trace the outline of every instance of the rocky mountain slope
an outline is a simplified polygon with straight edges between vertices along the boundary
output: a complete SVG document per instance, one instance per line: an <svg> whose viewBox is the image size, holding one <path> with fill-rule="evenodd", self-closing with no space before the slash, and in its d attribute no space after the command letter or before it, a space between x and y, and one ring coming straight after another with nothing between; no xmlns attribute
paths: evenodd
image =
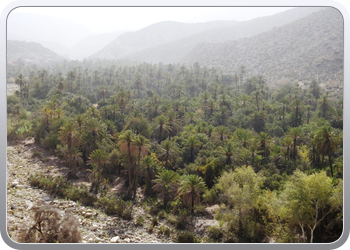
<svg viewBox="0 0 350 250"><path fill-rule="evenodd" d="M310 15L292 23L262 34L249 38L217 44L209 43L204 43L199 45L181 62L190 65L197 61L202 65L219 68L226 72L231 73L238 72L239 66L245 66L246 71L253 75L263 74L267 79L274 80L311 80L315 78L321 83L325 82L339 84L343 84L343 20L341 14L335 9L329 8Z"/></svg>
<svg viewBox="0 0 350 250"><path fill-rule="evenodd" d="M201 43L217 43L249 37L271 30L276 27L279 27L304 17L321 9L317 8L303 7L305 8L296 8L270 16L258 18L248 21L243 22L229 21L217 21L205 23L190 24L170 22L166 22L155 24L138 31L122 35L103 49L93 55L93 58L99 58L118 59L122 58L136 61L156 63L162 62L165 63L176 63L180 61L197 45Z"/></svg>
<svg viewBox="0 0 350 250"><path fill-rule="evenodd" d="M51 64L65 60L66 59L58 55L52 51L38 43L21 41L11 40L7 40L7 62L11 64L11 63L15 63L19 61L23 61L29 63L40 65L47 65Z"/></svg>
<svg viewBox="0 0 350 250"><path fill-rule="evenodd" d="M214 29L226 25L235 25L239 23L235 21L216 21L204 23L191 23L193 24L169 21L165 21L151 25L135 32L129 32L122 35L102 49L91 56L91 58L118 59L124 58L131 54L141 50L179 40L192 35L200 33L204 31Z"/></svg>

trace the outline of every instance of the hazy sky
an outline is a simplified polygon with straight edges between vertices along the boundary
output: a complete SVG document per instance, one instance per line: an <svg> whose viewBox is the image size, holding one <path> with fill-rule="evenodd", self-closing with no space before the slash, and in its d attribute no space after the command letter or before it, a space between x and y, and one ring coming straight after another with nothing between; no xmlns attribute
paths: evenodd
<svg viewBox="0 0 350 250"><path fill-rule="evenodd" d="M264 7L260 8L252 7L231 7L229 8L215 7L131 7L21 7L12 11L16 13L22 12L40 14L69 19L85 26L89 29L97 33L110 32L117 30L136 30L147 26L151 24L163 21L196 22L204 22L214 20L232 20L243 21L262 16L271 15L291 8L284 7Z"/></svg>

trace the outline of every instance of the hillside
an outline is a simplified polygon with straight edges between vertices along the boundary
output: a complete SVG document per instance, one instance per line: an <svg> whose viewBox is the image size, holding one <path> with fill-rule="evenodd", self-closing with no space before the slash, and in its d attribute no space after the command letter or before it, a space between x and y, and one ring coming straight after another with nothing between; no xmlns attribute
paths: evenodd
<svg viewBox="0 0 350 250"><path fill-rule="evenodd" d="M235 73L241 65L246 66L246 71L250 74L263 74L267 79L278 80L310 80L315 77L321 83L325 82L342 84L343 80L343 19L339 12L334 9L330 8L315 13L300 20L257 36L236 41L230 41L218 44L200 44L181 62L190 65L197 61L202 65L219 68L229 73Z"/></svg>
<svg viewBox="0 0 350 250"><path fill-rule="evenodd" d="M152 48L138 52L127 57L129 60L144 61L154 63L162 62L165 63L178 63L196 46L201 43L217 43L251 37L284 25L304 17L320 9L321 8L311 8L307 7L305 8L298 8L290 10L270 16L258 18L233 25L228 24L190 36L180 40L158 46L153 46Z"/></svg>
<svg viewBox="0 0 350 250"><path fill-rule="evenodd" d="M194 23L190 24L170 21L166 21L151 25L135 32L129 32L120 36L104 48L92 55L92 58L117 59L127 56L135 52L155 46L157 46L181 39L201 32L223 26L224 25L236 25L239 23L235 21L216 21L204 23Z"/></svg>
<svg viewBox="0 0 350 250"><path fill-rule="evenodd" d="M71 58L73 58L82 59L91 55L108 45L108 44L114 40L119 36L125 32L119 31L117 32L105 33L94 35L89 36L83 39L77 43L71 48L71 52L70 54Z"/></svg>
<svg viewBox="0 0 350 250"><path fill-rule="evenodd" d="M7 63L13 64L20 60L28 63L32 63L40 65L56 63L65 59L52 51L38 43L21 41L17 41L9 40L7 43Z"/></svg>
<svg viewBox="0 0 350 250"><path fill-rule="evenodd" d="M248 21L243 22L227 21L220 21L197 24L172 23L166 22L153 25L134 33L125 34L94 55L94 57L112 59L123 58L136 61L144 61L152 63L176 63L180 61L196 46L201 43L217 43L249 37L271 30L304 17L321 8L314 8L306 7L292 9L281 13L270 16L258 18Z"/></svg>

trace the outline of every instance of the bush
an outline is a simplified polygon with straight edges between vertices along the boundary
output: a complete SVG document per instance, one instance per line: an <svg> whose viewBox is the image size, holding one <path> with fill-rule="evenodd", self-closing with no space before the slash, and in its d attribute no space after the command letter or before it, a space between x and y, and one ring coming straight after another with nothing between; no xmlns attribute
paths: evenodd
<svg viewBox="0 0 350 250"><path fill-rule="evenodd" d="M171 232L170 228L164 225L163 225L159 227L159 234L166 235L166 236L170 236Z"/></svg>
<svg viewBox="0 0 350 250"><path fill-rule="evenodd" d="M27 243L77 243L81 242L82 238L80 233L78 229L79 224L75 218L68 214L62 218L57 211L52 208L48 207L44 207L35 212L34 219L35 223L28 231L20 236L20 242Z"/></svg>
<svg viewBox="0 0 350 250"><path fill-rule="evenodd" d="M177 235L176 242L179 243L200 243L200 241L193 233L189 231L184 231L186 232L178 232Z"/></svg>
<svg viewBox="0 0 350 250"><path fill-rule="evenodd" d="M153 217L151 220L151 224L154 226L157 226L159 224L158 219L157 217Z"/></svg>
<svg viewBox="0 0 350 250"><path fill-rule="evenodd" d="M143 216L139 215L137 216L139 217L137 217L135 225L138 226L142 226L144 224L145 220L145 218Z"/></svg>
<svg viewBox="0 0 350 250"><path fill-rule="evenodd" d="M98 206L103 208L104 212L108 215L118 214L117 213L117 202L115 197L108 197L104 196L104 197L99 198L97 202Z"/></svg>
<svg viewBox="0 0 350 250"><path fill-rule="evenodd" d="M181 230L186 228L186 226L188 222L188 214L186 209L181 209L179 212L178 219L176 224L176 228Z"/></svg>
<svg viewBox="0 0 350 250"><path fill-rule="evenodd" d="M117 202L117 215L118 215L125 219L130 220L133 218L132 213L132 211L133 205L131 201L126 201L126 202L121 199L120 198Z"/></svg>
<svg viewBox="0 0 350 250"><path fill-rule="evenodd" d="M208 236L212 239L217 241L222 239L224 235L223 234L223 230L217 226L211 226L207 228Z"/></svg>

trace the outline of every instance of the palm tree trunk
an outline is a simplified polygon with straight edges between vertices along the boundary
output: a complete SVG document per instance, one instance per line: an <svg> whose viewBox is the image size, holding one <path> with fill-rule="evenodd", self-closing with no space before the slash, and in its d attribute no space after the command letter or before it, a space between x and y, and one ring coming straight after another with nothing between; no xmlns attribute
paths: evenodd
<svg viewBox="0 0 350 250"><path fill-rule="evenodd" d="M330 168L331 172L331 177L333 177L333 170L331 157L332 156L328 155Z"/></svg>

